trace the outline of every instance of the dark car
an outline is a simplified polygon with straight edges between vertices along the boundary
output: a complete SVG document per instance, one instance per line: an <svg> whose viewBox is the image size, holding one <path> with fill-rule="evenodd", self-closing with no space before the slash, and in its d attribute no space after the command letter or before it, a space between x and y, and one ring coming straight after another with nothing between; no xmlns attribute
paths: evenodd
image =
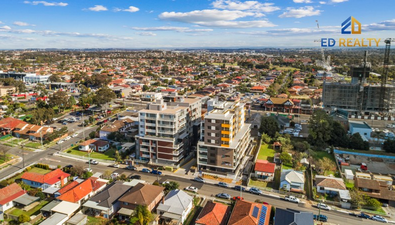
<svg viewBox="0 0 395 225"><path fill-rule="evenodd" d="M315 215L313 216L314 220L320 221L323 222L327 222L328 218L327 216L321 214L319 215Z"/></svg>
<svg viewBox="0 0 395 225"><path fill-rule="evenodd" d="M362 212L358 215L358 217L367 219L371 219L371 216Z"/></svg>
<svg viewBox="0 0 395 225"><path fill-rule="evenodd" d="M152 169L151 174L162 175L162 172L158 170L153 170Z"/></svg>
<svg viewBox="0 0 395 225"><path fill-rule="evenodd" d="M130 165L126 167L126 169L131 170L136 170L138 169L134 166Z"/></svg>
<svg viewBox="0 0 395 225"><path fill-rule="evenodd" d="M128 178L133 179L141 179L141 176L136 174L134 175L132 175Z"/></svg>
<svg viewBox="0 0 395 225"><path fill-rule="evenodd" d="M151 173L151 170L146 168L144 168L140 171L146 173Z"/></svg>
<svg viewBox="0 0 395 225"><path fill-rule="evenodd" d="M243 187L238 185L234 187L235 190L240 191L240 190L244 192L245 191L247 190Z"/></svg>

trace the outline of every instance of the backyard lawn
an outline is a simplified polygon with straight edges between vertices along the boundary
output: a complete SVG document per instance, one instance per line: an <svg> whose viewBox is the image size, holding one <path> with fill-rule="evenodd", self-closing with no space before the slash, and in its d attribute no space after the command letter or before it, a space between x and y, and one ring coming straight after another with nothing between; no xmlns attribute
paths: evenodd
<svg viewBox="0 0 395 225"><path fill-rule="evenodd" d="M87 225L97 225L106 224L107 222L107 220L99 217L98 218L94 217L88 216L88 220Z"/></svg>
<svg viewBox="0 0 395 225"><path fill-rule="evenodd" d="M26 211L26 212L20 209L16 208L10 212L10 214L16 217L18 217L23 214L25 213L26 215L30 216L34 214L38 211L49 202L47 201L41 201L38 205L28 211Z"/></svg>
<svg viewBox="0 0 395 225"><path fill-rule="evenodd" d="M271 162L273 162L273 158L274 158L275 151L272 147L271 145L266 144L262 144L259 152L258 155L257 159L267 160Z"/></svg>
<svg viewBox="0 0 395 225"><path fill-rule="evenodd" d="M293 166L292 165L282 164L282 170L286 170L293 169Z"/></svg>
<svg viewBox="0 0 395 225"><path fill-rule="evenodd" d="M110 149L103 153L96 152L92 152L90 156L92 158L106 160L112 160L116 159L114 157L115 149ZM87 152L83 151L76 150L78 149L78 146L77 146L67 150L64 152L71 154L79 156L82 156L88 158L89 156Z"/></svg>
<svg viewBox="0 0 395 225"><path fill-rule="evenodd" d="M255 181L251 179L250 178L249 186L253 186L261 188L272 188L272 182L266 182L257 180Z"/></svg>
<svg viewBox="0 0 395 225"><path fill-rule="evenodd" d="M326 157L330 159L334 162L335 162L335 158L334 158L333 154L330 154L325 151L315 151L313 157L317 159L324 159L322 158Z"/></svg>

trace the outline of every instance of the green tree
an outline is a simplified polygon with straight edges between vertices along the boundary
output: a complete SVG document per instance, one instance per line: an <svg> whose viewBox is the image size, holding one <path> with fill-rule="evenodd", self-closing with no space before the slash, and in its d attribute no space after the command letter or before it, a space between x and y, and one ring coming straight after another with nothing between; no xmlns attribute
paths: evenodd
<svg viewBox="0 0 395 225"><path fill-rule="evenodd" d="M280 130L280 129L278 125L277 120L273 117L262 117L261 123L259 131L261 132L259 133L264 133L268 135L272 138L275 137L276 132L279 132Z"/></svg>
<svg viewBox="0 0 395 225"><path fill-rule="evenodd" d="M57 106L62 112L65 108L69 107L69 98L68 94L64 91L56 91L58 92L54 92L49 98L49 102L48 100L50 106L53 107Z"/></svg>
<svg viewBox="0 0 395 225"><path fill-rule="evenodd" d="M389 140L391 139L387 140L384 143L383 148L386 152L391 153L395 153L395 140Z"/></svg>
<svg viewBox="0 0 395 225"><path fill-rule="evenodd" d="M37 83L35 87L34 88L35 93L37 93L39 97L43 97L48 94L48 92L45 85L41 83Z"/></svg>
<svg viewBox="0 0 395 225"><path fill-rule="evenodd" d="M97 132L93 131L89 133L89 137L92 139L96 137L96 133Z"/></svg>
<svg viewBox="0 0 395 225"><path fill-rule="evenodd" d="M69 99L69 104L72 108L73 105L76 105L76 101L74 97L75 96L70 96Z"/></svg>
<svg viewBox="0 0 395 225"><path fill-rule="evenodd" d="M286 151L282 151L280 155L280 160L281 160L283 164L287 164L288 165L292 163L292 156Z"/></svg>
<svg viewBox="0 0 395 225"><path fill-rule="evenodd" d="M145 92L149 90L149 87L147 85L143 85L142 91L143 90Z"/></svg>
<svg viewBox="0 0 395 225"><path fill-rule="evenodd" d="M360 134L359 133L355 133L351 136L349 146L351 148L363 150L369 150L369 143L367 141L363 141L363 140Z"/></svg>
<svg viewBox="0 0 395 225"><path fill-rule="evenodd" d="M55 75L51 75L49 78L49 81L54 82L61 82L62 81L60 77L60 76L53 74Z"/></svg>
<svg viewBox="0 0 395 225"><path fill-rule="evenodd" d="M97 104L98 105L102 105L108 103L112 100L116 98L116 94L111 89L106 86L106 87L101 88L98 90L93 98L93 103Z"/></svg>
<svg viewBox="0 0 395 225"><path fill-rule="evenodd" d="M150 211L148 210L147 206L138 205L135 209L135 212L131 220L138 222L139 225L148 225L152 220L152 215ZM135 224L137 224L136 222Z"/></svg>
<svg viewBox="0 0 395 225"><path fill-rule="evenodd" d="M381 208L381 204L377 199L373 198L368 198L366 201L366 205L370 207L375 210L377 210Z"/></svg>
<svg viewBox="0 0 395 225"><path fill-rule="evenodd" d="M267 144L269 144L271 141L271 137L265 133L263 133L261 137L262 142L263 142Z"/></svg>
<svg viewBox="0 0 395 225"><path fill-rule="evenodd" d="M310 118L308 127L309 129L309 137L308 139L310 143L319 146L325 146L328 141L330 140L332 131L332 118L326 114L326 112L322 110L316 110Z"/></svg>
<svg viewBox="0 0 395 225"><path fill-rule="evenodd" d="M341 147L348 147L349 143L349 137L348 137L346 129L344 128L342 124L337 121L333 121L332 126L331 139L330 137L329 144L331 145Z"/></svg>
<svg viewBox="0 0 395 225"><path fill-rule="evenodd" d="M114 157L116 162L120 162L121 160L121 155L120 157L119 151L115 151Z"/></svg>
<svg viewBox="0 0 395 225"><path fill-rule="evenodd" d="M18 218L18 222L21 223L29 222L30 221L30 217L24 213L22 213Z"/></svg>
<svg viewBox="0 0 395 225"><path fill-rule="evenodd" d="M170 181L169 183L165 183L163 186L165 187L165 191L168 192L172 190L180 189L179 188L179 184L178 182Z"/></svg>

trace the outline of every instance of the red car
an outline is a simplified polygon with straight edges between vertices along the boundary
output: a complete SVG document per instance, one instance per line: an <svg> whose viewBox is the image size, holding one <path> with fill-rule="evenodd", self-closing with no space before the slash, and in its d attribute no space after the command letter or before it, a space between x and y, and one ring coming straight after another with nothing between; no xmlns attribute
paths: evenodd
<svg viewBox="0 0 395 225"><path fill-rule="evenodd" d="M240 196L236 196L231 199L235 201L238 200L244 200L244 198Z"/></svg>

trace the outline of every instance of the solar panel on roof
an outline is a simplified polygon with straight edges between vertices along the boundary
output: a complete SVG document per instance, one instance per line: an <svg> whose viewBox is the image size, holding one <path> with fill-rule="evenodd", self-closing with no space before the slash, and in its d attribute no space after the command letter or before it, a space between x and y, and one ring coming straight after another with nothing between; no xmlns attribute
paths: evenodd
<svg viewBox="0 0 395 225"><path fill-rule="evenodd" d="M266 216L267 210L266 206L262 205L260 217L258 223L258 225L264 225L265 223Z"/></svg>
<svg viewBox="0 0 395 225"><path fill-rule="evenodd" d="M254 207L252 215L253 217L258 218L259 208L255 206Z"/></svg>

